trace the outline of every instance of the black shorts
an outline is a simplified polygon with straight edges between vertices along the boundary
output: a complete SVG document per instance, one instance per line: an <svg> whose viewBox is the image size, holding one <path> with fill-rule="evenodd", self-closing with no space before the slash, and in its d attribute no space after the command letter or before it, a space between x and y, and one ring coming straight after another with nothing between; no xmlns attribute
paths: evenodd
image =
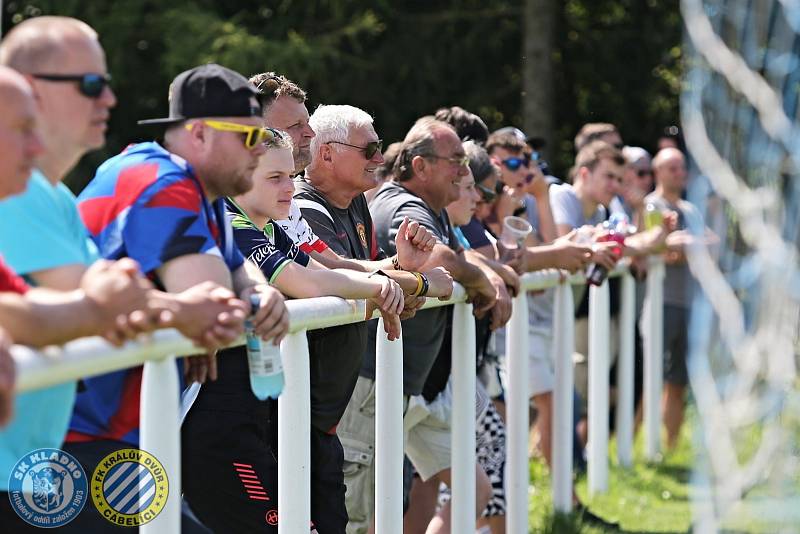
<svg viewBox="0 0 800 534"><path fill-rule="evenodd" d="M663 376L666 383L684 386L688 384L687 358L688 346L689 309L671 305L664 305L664 318L663 341L664 345Z"/></svg>
<svg viewBox="0 0 800 534"><path fill-rule="evenodd" d="M278 533L277 403L273 401L259 402L247 394L206 393L202 391L182 425L183 495L202 522L218 534L249 532ZM347 517L344 501L345 490L342 471L343 453L339 438L311 429L311 523L320 534L337 534L345 532Z"/></svg>
<svg viewBox="0 0 800 534"><path fill-rule="evenodd" d="M87 442L64 444L63 449L74 456L81 463L89 477L105 456L120 449L135 448L131 445L124 442L109 440L100 440ZM115 525L103 517L94 505L93 501L89 500L80 514L72 521L66 525L58 528L56 532L82 533L102 533L109 532L116 533L125 532L129 533L139 531L135 528ZM182 534L209 534L212 532L201 524L191 511L186 503L182 502L181 530Z"/></svg>

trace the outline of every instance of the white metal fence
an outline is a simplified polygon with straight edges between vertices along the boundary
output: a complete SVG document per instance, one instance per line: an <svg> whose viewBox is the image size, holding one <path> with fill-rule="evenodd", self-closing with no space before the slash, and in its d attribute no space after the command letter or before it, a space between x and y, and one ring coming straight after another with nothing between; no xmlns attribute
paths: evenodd
<svg viewBox="0 0 800 534"><path fill-rule="evenodd" d="M12 350L18 366L18 391L24 391L144 364L141 400L141 447L157 457L166 468L170 483L169 502L158 518L140 528L147 533L180 532L180 474L179 393L175 355L192 353L192 344L174 330L163 330L118 349L97 338L76 340L60 348L38 353L17 345ZM572 505L573 393L574 309L571 285L586 283L582 275L567 276L555 270L530 273L522 277L523 292L514 299L513 313L507 328L507 461L506 465L507 531L512 534L528 532L528 309L525 291L555 287L554 356L556 367L553 427L553 498L556 511L568 512ZM310 419L309 364L306 330L358 322L365 317L365 301L348 301L335 297L289 300L290 333L281 345L286 383L279 405L279 487L280 533L306 532L310 521ZM471 305L465 302L465 291L458 285L449 302L428 299L425 308L453 305L453 357L452 456L452 532L474 532L475 492L475 339ZM391 342L379 334L376 349L376 530L382 534L402 533L402 438L403 370L401 340ZM590 289L589 410L588 483L591 494L605 492L608 486L609 324L609 292L607 283ZM662 284L664 265L659 259L651 259L643 329L645 336L644 426L647 458L654 458L659 448L662 335ZM620 465L628 466L632 463L635 283L623 266L611 275L622 277L617 412L617 448Z"/></svg>

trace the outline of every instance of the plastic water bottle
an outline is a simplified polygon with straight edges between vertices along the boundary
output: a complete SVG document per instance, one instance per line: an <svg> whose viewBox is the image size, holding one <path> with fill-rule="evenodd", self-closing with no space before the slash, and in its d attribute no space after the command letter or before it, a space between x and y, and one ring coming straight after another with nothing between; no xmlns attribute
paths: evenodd
<svg viewBox="0 0 800 534"><path fill-rule="evenodd" d="M277 399L283 390L284 384L284 376L279 346L274 345L271 341L265 343L254 331L253 317L260 306L260 295L254 294L250 299L253 312L245 321L246 347L249 367L250 381L252 392L260 401L269 398Z"/></svg>

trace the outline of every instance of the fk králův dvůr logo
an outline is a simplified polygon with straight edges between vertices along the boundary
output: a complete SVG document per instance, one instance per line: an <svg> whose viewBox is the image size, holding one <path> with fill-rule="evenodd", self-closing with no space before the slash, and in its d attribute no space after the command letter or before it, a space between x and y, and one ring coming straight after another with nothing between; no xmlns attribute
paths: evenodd
<svg viewBox="0 0 800 534"><path fill-rule="evenodd" d="M169 490L169 484L166 472L163 466L152 454L140 449L129 448L113 452L102 459L92 474L91 485L91 498L101 515L110 522L120 526L137 527L151 521L162 511L166 504Z"/></svg>
<svg viewBox="0 0 800 534"><path fill-rule="evenodd" d="M65 525L74 519L81 511L86 503L88 487L85 471L79 462L71 455L59 449L43 448L32 451L21 458L12 469L9 481L9 498L13 509L23 520L32 525L44 528L53 528Z"/></svg>

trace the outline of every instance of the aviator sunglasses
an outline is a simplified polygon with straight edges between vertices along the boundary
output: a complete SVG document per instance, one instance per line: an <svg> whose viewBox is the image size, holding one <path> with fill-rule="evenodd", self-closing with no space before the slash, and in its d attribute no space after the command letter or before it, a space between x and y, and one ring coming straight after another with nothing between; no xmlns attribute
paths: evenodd
<svg viewBox="0 0 800 534"><path fill-rule="evenodd" d="M86 74L67 75L65 74L32 74L34 78L52 82L77 82L80 93L89 98L98 98L102 95L103 89L111 83L111 76L107 74L88 73Z"/></svg>

